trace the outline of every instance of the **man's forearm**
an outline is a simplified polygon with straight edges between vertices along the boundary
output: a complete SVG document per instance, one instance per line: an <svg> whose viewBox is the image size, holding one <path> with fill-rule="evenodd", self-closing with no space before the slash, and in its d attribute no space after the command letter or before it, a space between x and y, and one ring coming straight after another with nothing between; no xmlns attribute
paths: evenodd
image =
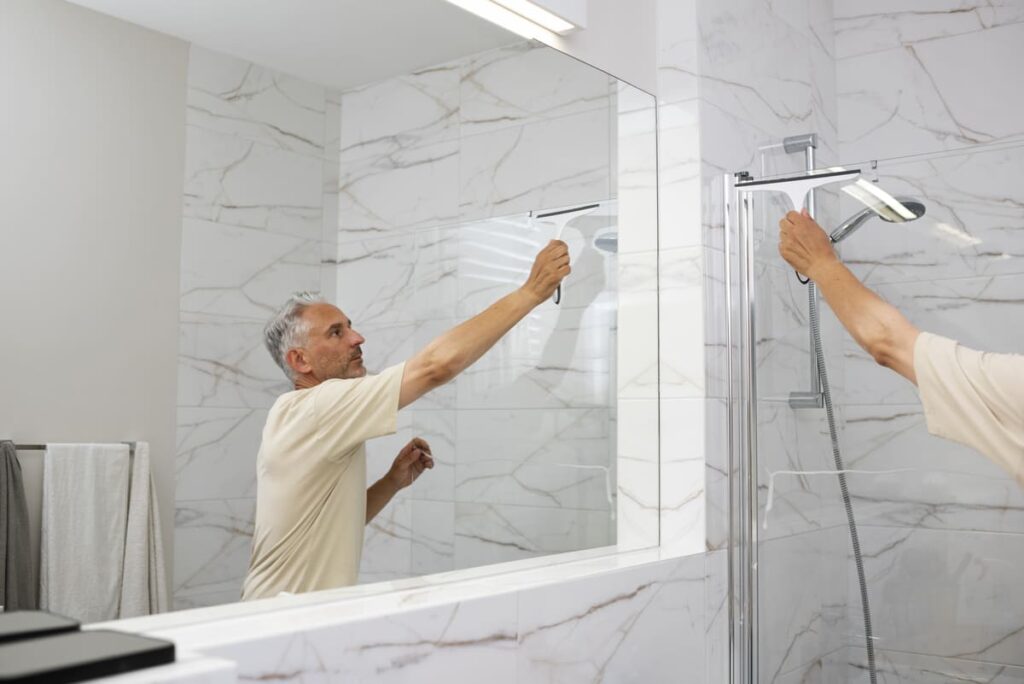
<svg viewBox="0 0 1024 684"><path fill-rule="evenodd" d="M859 345L863 348L879 363L892 369L916 383L913 365L913 347L919 332L899 311L860 282L844 264L836 259L827 262L810 275L840 321Z"/></svg>
<svg viewBox="0 0 1024 684"><path fill-rule="evenodd" d="M522 288L499 300L481 313L446 332L431 342L421 353L432 359L442 367L453 377L457 375L474 363L540 303Z"/></svg>
<svg viewBox="0 0 1024 684"><path fill-rule="evenodd" d="M369 524L372 519L384 508L397 493L398 489L386 476L367 489L366 518L366 524Z"/></svg>

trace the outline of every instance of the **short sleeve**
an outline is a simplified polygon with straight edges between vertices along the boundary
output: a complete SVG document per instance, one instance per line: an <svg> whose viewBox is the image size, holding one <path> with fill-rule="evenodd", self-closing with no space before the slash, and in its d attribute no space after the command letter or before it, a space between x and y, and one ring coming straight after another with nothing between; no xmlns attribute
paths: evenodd
<svg viewBox="0 0 1024 684"><path fill-rule="evenodd" d="M928 428L931 433L975 448L1012 474L1024 486L1024 356L981 352L964 347L952 340L922 332L915 345L914 368Z"/></svg>
<svg viewBox="0 0 1024 684"><path fill-rule="evenodd" d="M340 379L328 380L317 386L314 401L318 439L323 441L331 457L336 458L369 439L394 433L396 429L399 399L405 363L388 368L378 375L354 379Z"/></svg>

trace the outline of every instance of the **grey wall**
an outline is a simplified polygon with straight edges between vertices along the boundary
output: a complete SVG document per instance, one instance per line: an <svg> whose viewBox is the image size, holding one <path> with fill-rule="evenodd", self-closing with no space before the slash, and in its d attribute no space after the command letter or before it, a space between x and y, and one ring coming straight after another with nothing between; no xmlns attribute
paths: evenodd
<svg viewBox="0 0 1024 684"><path fill-rule="evenodd" d="M0 340L3 386L0 396L0 436L24 443L142 440L150 442L165 539L172 540L178 292L187 46L183 42L54 0L8 0L0 4L0 88L5 102L0 111L0 145L5 159L0 169L0 305L5 323ZM34 508L39 508L39 481L30 482ZM37 463L26 463L27 471L38 471ZM40 459L38 451L22 460Z"/></svg>

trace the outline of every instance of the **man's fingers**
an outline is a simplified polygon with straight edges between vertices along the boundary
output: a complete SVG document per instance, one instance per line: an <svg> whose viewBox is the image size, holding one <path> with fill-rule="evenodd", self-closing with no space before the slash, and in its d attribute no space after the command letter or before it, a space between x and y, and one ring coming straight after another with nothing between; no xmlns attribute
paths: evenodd
<svg viewBox="0 0 1024 684"><path fill-rule="evenodd" d="M423 452L417 448L413 448L407 453L401 454L399 458L402 464L407 466L418 462Z"/></svg>
<svg viewBox="0 0 1024 684"><path fill-rule="evenodd" d="M397 457L399 459L407 459L415 447L415 445L413 442L409 442L401 449Z"/></svg>
<svg viewBox="0 0 1024 684"><path fill-rule="evenodd" d="M410 444L414 446L427 454L431 454L431 449L429 445L426 441L418 437L414 438Z"/></svg>

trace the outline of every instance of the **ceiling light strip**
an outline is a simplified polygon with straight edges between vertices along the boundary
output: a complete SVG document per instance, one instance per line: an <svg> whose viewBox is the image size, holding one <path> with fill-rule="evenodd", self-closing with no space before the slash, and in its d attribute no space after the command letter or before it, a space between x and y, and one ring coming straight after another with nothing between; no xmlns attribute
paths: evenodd
<svg viewBox="0 0 1024 684"><path fill-rule="evenodd" d="M551 31L561 34L573 30L576 26L557 15L527 0L491 0L494 2Z"/></svg>
<svg viewBox="0 0 1024 684"><path fill-rule="evenodd" d="M537 40L548 44L560 37L545 28L508 9L489 0L447 0L447 1L488 21L528 39Z"/></svg>

